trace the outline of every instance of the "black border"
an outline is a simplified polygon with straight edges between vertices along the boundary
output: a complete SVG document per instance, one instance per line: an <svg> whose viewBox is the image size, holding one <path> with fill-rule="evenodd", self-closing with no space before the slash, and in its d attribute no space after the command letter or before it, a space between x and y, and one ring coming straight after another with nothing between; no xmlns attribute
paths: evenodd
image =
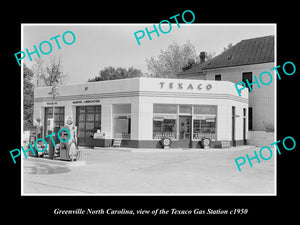
<svg viewBox="0 0 300 225"><path fill-rule="evenodd" d="M21 29L21 23L148 23L152 24L188 9L192 10L196 16L195 23L277 23L277 65L282 65L287 61L292 61L297 66L298 47L297 36L297 25L296 14L292 8L297 8L296 4L283 4L276 8L270 6L264 7L260 3L248 2L241 2L237 5L227 2L221 5L216 1L210 6L188 2L184 4L174 2L166 6L149 2L124 3L114 2L115 6L110 7L103 3L92 3L86 4L74 2L64 6L60 3L50 2L44 5L34 5L30 3L26 3L11 8L1 21L6 22L4 50L4 63L5 71L2 75L5 81L3 88L3 106L8 107L3 118L10 118L2 122L5 132L3 153L2 170L5 178L2 184L5 188L4 192L5 200L5 216L12 218L17 216L21 219L27 218L34 221L57 221L65 218L85 221L85 217L79 215L69 216L59 216L52 214L55 208L67 209L86 208L128 208L137 209L141 208L148 209L164 208L191 209L198 208L203 209L212 208L216 209L245 208L249 210L248 215L224 216L217 216L219 218L233 218L245 222L245 218L253 218L264 217L268 219L272 218L291 217L296 215L296 206L292 204L295 197L298 178L296 174L297 156L297 150L289 151L282 151L282 155L277 157L278 168L277 173L277 196L146 196L57 196L20 196L21 183L20 170L20 160L14 165L11 160L9 150L16 148L20 143L20 119L21 115L20 106L21 86L20 67L15 63L14 53L20 51ZM297 78L295 73L292 77L282 76L282 80L277 82L277 140L281 140L288 135L296 138L296 132L293 128L297 126L297 96ZM177 220L190 218L195 219L212 218L216 216L171 216ZM131 219L133 216L117 216L117 218ZM147 220L151 216L135 216ZM162 219L168 217L162 215L154 218ZM99 220L102 216L88 216ZM111 221L113 216L103 216Z"/></svg>

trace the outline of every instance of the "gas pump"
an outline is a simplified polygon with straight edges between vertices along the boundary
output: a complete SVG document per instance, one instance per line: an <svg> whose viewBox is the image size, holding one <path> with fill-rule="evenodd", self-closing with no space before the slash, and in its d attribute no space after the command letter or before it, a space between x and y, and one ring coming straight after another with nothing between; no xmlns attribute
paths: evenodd
<svg viewBox="0 0 300 225"><path fill-rule="evenodd" d="M34 128L30 130L29 142L30 142L33 147L34 145L36 140L42 138L42 129L43 127L36 123L36 125L32 127ZM32 151L30 151L28 152L29 156L33 156L37 157L43 153L38 152L34 147L34 152L35 154L33 155ZM44 149L45 147L45 146L44 142L41 141L36 144L39 149ZM29 149L29 146L28 147Z"/></svg>
<svg viewBox="0 0 300 225"><path fill-rule="evenodd" d="M72 126L73 122L72 117L70 117L66 119L66 125L61 127L60 130L64 128L69 130L69 133L66 131L64 130L61 131L59 135L60 135L60 148L58 153L60 160L76 161L77 160L80 158L80 152L78 148L77 141L77 128L76 126ZM67 140L69 139L69 141L65 142L63 142ZM70 133L71 137L69 137L69 135Z"/></svg>
<svg viewBox="0 0 300 225"><path fill-rule="evenodd" d="M30 147L29 142L33 147L35 144L36 140L42 138L42 128L43 128L40 124L40 119L36 119L33 121L33 125L32 129L30 129L28 146L27 147L28 150ZM33 149L34 153L34 155L32 151L27 152L28 156L37 157L43 153L38 152L34 147ZM44 149L45 147L45 146L44 142L40 141L36 143L36 146L40 149Z"/></svg>
<svg viewBox="0 0 300 225"><path fill-rule="evenodd" d="M46 125L45 140L46 140L48 145L48 149L46 150L44 154L47 155L48 153L48 157L51 159L55 158L54 157L54 146L52 141L50 137L50 136L46 138L46 136L54 132L54 119L52 118L48 118L47 121Z"/></svg>

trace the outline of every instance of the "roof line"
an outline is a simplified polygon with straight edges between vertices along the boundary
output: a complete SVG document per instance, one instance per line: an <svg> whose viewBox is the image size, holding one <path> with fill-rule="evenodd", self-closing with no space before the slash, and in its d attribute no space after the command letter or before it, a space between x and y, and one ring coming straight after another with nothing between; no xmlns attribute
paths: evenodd
<svg viewBox="0 0 300 225"><path fill-rule="evenodd" d="M239 64L235 65L221 66L210 68L203 68L203 71L207 70L211 70L221 68L235 67L239 66L252 65L267 63L274 62L274 60L270 61L268 61L256 63L251 63ZM200 73L202 72L197 72Z"/></svg>

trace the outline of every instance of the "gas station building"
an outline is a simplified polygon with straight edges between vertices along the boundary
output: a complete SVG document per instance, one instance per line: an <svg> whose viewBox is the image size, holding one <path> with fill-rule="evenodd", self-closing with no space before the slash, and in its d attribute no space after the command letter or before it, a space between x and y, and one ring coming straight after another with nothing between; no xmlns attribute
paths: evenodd
<svg viewBox="0 0 300 225"><path fill-rule="evenodd" d="M79 146L100 147L112 146L115 139L121 139L120 147L147 148L161 148L160 140L165 137L171 139L171 148L200 148L200 140L205 137L211 139L211 147L220 147L222 142L229 142L233 146L246 144L248 127L248 89L242 90L242 96L239 96L233 82L225 81L182 79L150 78L141 77L135 78L114 80L59 86L57 96L53 99L50 93L52 87L40 87L34 89L34 119L40 119L44 138L47 131L47 119L52 118L54 105L54 131L65 125L66 118L72 117L77 130L77 142Z"/></svg>

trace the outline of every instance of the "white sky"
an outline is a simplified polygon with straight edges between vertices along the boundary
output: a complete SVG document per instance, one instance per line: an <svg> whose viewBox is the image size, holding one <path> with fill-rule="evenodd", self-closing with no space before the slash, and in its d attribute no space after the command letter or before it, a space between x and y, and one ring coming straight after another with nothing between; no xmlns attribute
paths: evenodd
<svg viewBox="0 0 300 225"><path fill-rule="evenodd" d="M194 46L198 55L201 51L214 52L218 55L229 43L237 44L240 40L269 35L275 35L275 30L276 26L272 24L180 24L180 28L174 23L171 31L167 34L160 33L158 38L155 32L151 35L152 40L148 39L147 35L142 39L140 39L141 45L138 44L134 36L134 32L148 28L150 32L153 28L153 24L147 24L23 24L23 36L22 51L28 48L29 52L34 51L33 44L38 48L41 41L48 41L52 44L53 50L49 55L40 54L40 57L47 63L52 56L61 56L63 65L63 70L69 76L67 84L87 82L88 78L93 78L98 74L100 70L108 66L119 67L119 66L127 68L131 66L140 70L144 73L148 72L146 63L146 59L159 54L161 50L166 50L173 41L183 45L189 39ZM49 39L59 34L61 35L67 31L72 31L76 37L76 41L71 45L64 44L60 36L58 39L61 47L59 51L54 40ZM32 64L27 55L24 60L25 64L31 68ZM48 51L46 43L43 47L44 51ZM156 23L157 28L160 21ZM34 53L32 57L37 56ZM168 30L165 26L164 30Z"/></svg>

